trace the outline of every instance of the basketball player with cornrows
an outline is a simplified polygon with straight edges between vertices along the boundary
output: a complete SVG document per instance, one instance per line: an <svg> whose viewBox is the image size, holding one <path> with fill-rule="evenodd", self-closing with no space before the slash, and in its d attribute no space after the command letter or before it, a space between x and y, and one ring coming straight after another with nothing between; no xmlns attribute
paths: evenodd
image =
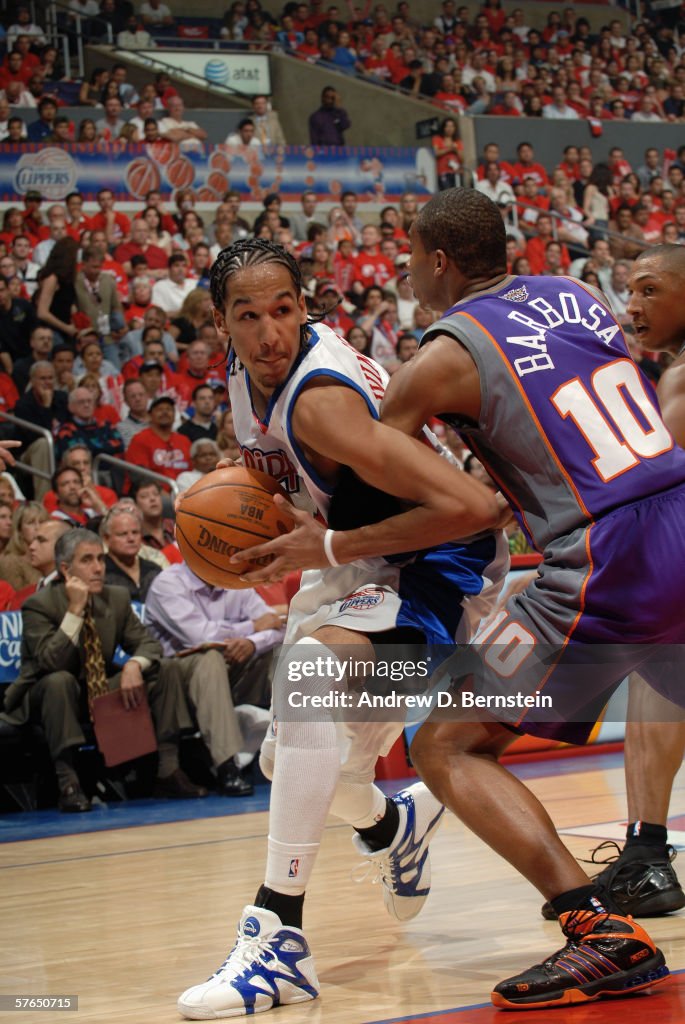
<svg viewBox="0 0 685 1024"><path fill-rule="evenodd" d="M434 795L533 884L556 911L567 944L540 963L496 985L491 997L498 1008L531 1009L581 1004L594 999L648 990L668 975L663 956L646 932L616 906L611 896L588 878L561 842L545 809L529 790L500 764L498 759L521 731L584 743L599 712L624 677L634 669L662 696L685 705L681 652L685 639L685 532L685 456L664 425L649 386L629 356L618 324L598 293L573 279L509 276L506 270L506 238L497 206L476 190L443 191L424 206L410 230L412 284L419 303L445 313L425 334L419 354L393 376L383 403L382 420L413 436L434 414L459 431L508 499L525 530L544 555L538 578L511 600L475 644L482 656L470 684L482 695L512 692L521 684L508 659L523 659L528 682L551 697L558 721L536 722L539 711L489 709L479 723L434 717L421 727L412 746L413 761ZM321 529L295 511L296 530L250 551L251 557L274 553L273 573L288 571L292 564L323 565ZM340 563L354 550L354 534L333 532L328 547ZM551 656L527 659L538 647ZM675 663L659 663L667 650Z"/></svg>
<svg viewBox="0 0 685 1024"><path fill-rule="evenodd" d="M280 247L263 240L245 240L223 249L212 268L211 287L217 329L230 340L228 379L235 431L247 465L279 467L279 479L295 503L314 507L334 526L333 511L349 524L365 505L384 506L386 544L379 550L374 524L352 530L344 567L330 554L323 572L304 573L300 590L291 603L285 640L306 659L335 658L342 645L359 659L373 658L373 643L424 639L430 644L453 645L456 638L467 640L496 595L508 560L502 535L493 533L502 514L491 490L454 469L424 444L380 424L378 414L387 376L380 367L343 342L326 326L309 324L298 264ZM177 1006L190 1020L264 1011L276 1005L310 1000L319 994L314 962L301 927L304 895L330 810L354 827L356 850L378 867L389 912L403 921L415 916L425 900L429 887L428 846L443 810L420 782L389 801L373 783L375 763L401 733L403 723L356 723L340 730L331 711L323 710L317 721L278 720L277 736L265 744L260 764L272 781L265 883L242 915L236 944L213 978L182 993ZM418 536L424 549L461 533L474 541L424 550L395 564L376 556L414 551ZM331 679L308 678L306 692L322 696L330 691ZM387 494L410 502L410 510L393 516Z"/></svg>

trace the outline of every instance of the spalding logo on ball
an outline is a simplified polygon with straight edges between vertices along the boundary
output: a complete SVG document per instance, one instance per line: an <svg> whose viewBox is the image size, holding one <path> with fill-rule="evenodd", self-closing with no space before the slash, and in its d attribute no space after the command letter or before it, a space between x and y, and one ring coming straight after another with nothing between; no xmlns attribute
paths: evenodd
<svg viewBox="0 0 685 1024"><path fill-rule="evenodd" d="M229 558L245 549L265 542L290 531L294 525L279 509L273 500L276 493L289 500L286 494L275 479L267 474L240 466L235 466L210 472L181 495L176 521L176 539L185 562L194 574L210 585L230 589L242 589L252 585L239 579L243 575L268 565L273 558L269 557L232 564Z"/></svg>

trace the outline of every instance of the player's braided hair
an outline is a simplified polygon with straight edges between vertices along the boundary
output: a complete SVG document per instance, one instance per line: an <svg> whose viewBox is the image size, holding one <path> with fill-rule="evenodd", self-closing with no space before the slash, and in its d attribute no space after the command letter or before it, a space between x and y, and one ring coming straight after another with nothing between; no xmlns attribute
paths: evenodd
<svg viewBox="0 0 685 1024"><path fill-rule="evenodd" d="M225 289L227 280L241 270L264 263L279 263L287 269L291 277L298 296L302 293L303 285L300 269L296 259L283 247L264 238L240 239L228 246L219 253L211 269L210 276L210 290L213 303L220 312L225 311Z"/></svg>
<svg viewBox="0 0 685 1024"><path fill-rule="evenodd" d="M276 263L285 267L291 277L297 296L301 295L304 289L301 271L298 262L284 247L269 240L260 238L238 240L222 250L217 257L210 271L210 292L213 304L222 314L225 310L226 300L226 282L239 271L266 263ZM302 349L309 343L309 324L321 321L340 303L338 299L332 306L321 310L320 314L309 314L306 323L302 325L300 339Z"/></svg>
<svg viewBox="0 0 685 1024"><path fill-rule="evenodd" d="M210 292L213 304L222 314L225 310L226 300L226 282L235 274L242 270L267 263L276 263L284 266L290 275L298 298L303 293L303 283L300 268L295 258L282 246L264 238L240 239L224 248L218 255L210 271ZM308 324L304 323L301 328L300 342L303 348L307 343L309 336Z"/></svg>

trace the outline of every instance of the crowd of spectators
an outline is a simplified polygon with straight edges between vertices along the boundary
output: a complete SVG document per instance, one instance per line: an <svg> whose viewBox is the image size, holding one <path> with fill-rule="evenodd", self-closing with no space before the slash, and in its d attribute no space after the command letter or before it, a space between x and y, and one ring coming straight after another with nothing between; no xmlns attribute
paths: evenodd
<svg viewBox="0 0 685 1024"><path fill-rule="evenodd" d="M341 196L340 205L322 204L314 191L303 192L296 210L286 212L277 193L267 194L257 215L247 215L238 193L229 191L210 215L199 214L194 192L180 189L168 209L159 192L151 192L130 216L120 211L111 191L104 189L97 196L97 210L85 213L82 197L75 192L62 203L44 204L39 194L28 193L21 204L7 210L0 235L0 400L3 408L52 432L55 453L61 472L52 487L41 477L18 477L13 485L44 504L49 513L78 526L99 518L136 481L132 466L145 468L174 481L180 490L212 470L222 455L235 456L236 449L225 385L226 339L219 336L211 316L208 270L221 247L250 234L282 243L298 260L312 319L322 320L359 351L381 363L391 373L412 357L433 314L416 303L409 274L409 230L419 208L416 194L408 192L370 218L351 190ZM569 145L560 153L556 167L544 168L531 145L522 140L515 153L501 154L496 143L487 143L474 174L474 186L497 202L506 226L509 269L516 274L573 275L605 292L637 356L653 377L658 376L660 365L646 358L630 333L626 288L631 262L645 247L665 240L685 244L685 146L676 152L648 148L640 166L632 167L616 146L595 164L590 148ZM47 442L21 427L22 460L44 473L49 465ZM119 469L111 469L110 490L95 489L85 451L122 461ZM446 437L457 459L464 457L456 436ZM170 532L165 541L166 556L178 557Z"/></svg>
<svg viewBox="0 0 685 1024"><path fill-rule="evenodd" d="M139 602L186 570L169 568L180 562L166 477L180 492L201 479L222 457L238 455L225 383L226 341L214 327L208 288L210 267L222 247L253 234L280 243L298 259L311 318L327 324L358 351L379 361L390 374L414 356L422 333L435 317L414 299L409 272L409 230L419 208L414 192L370 214L351 190L332 206L307 189L292 212L275 191L265 197L259 214L245 210L240 193L229 190L210 214L200 210L193 190L180 188L169 203L154 189L134 212L121 210L111 189L102 188L93 209L77 190L52 204L32 190L3 213L0 235L0 408L50 432L58 469L49 479L50 444L30 430L3 424L0 431L21 441L20 460L40 473L6 472L0 476L0 607L18 608L55 574L54 544L67 527L99 531L106 551L107 583L125 588ZM435 25L420 25L405 2L392 14L381 4L339 20L339 8L294 3L276 20L253 0L234 4L224 21L223 38L257 47L274 41L300 58L327 61L352 74L377 77L430 99L445 112L433 142L440 188L469 183L497 202L506 227L509 268L513 274L572 275L603 291L625 330L633 356L655 380L661 371L632 335L626 310L631 262L645 247L664 241L685 244L685 150L648 148L634 168L617 146L598 161L589 147L567 145L553 166L542 166L522 129L516 152L501 153L497 143L486 144L471 177L464 177L456 113L574 117L682 120L677 100L685 79L674 23L625 35L618 20L594 36L571 8L551 18L543 33L525 27L520 10L508 15L492 0L478 13L445 0ZM186 113L183 100L164 73L138 91L126 81L126 67L116 64L109 73L97 68L80 87L79 101L93 112L76 133L82 141L127 142L163 138L187 150L201 146L206 134ZM46 89L57 73L56 57L22 7L5 33L8 53L0 70L0 141L70 141L74 130ZM139 13L108 1L72 0L73 16L120 18L123 33L173 27L171 13L157 0L144 4ZM286 141L267 96L257 96L231 141L250 148ZM349 121L334 87L326 87L308 126L331 144L342 144ZM232 757L240 748L235 731L215 759L224 792L240 796L249 788ZM237 681L264 645L257 628L224 649L225 661ZM156 634L168 656L208 635L206 623L196 634L175 632L159 613ZM452 459L476 474L480 468L452 432L439 434ZM10 114L20 96L38 117L28 124ZM256 604L254 620L271 634L278 623ZM176 776L165 795L198 795ZM104 454L106 474L93 479L93 460ZM186 697L197 718L197 695L185 678ZM120 115L125 108L137 110L126 124ZM136 467L155 472L157 478L136 475ZM206 596L197 582L198 609Z"/></svg>
<svg viewBox="0 0 685 1024"><path fill-rule="evenodd" d="M396 86L450 114L521 116L590 121L681 122L685 114L685 62L682 58L680 6L647 5L645 18L626 29L624 20L607 12L606 24L596 30L573 6L549 13L543 28L528 26L522 8L506 11L498 0L487 0L481 7L444 0L437 18L424 18L422 11L403 0L394 8L367 0L364 5L324 6L323 2L287 3L277 15L255 0L235 0L214 33L228 45L258 49L276 47L294 57L381 84ZM139 91L128 82L125 64L115 64L111 71L96 67L69 101L93 108L95 116L74 124L58 114L67 101L57 86L71 76L40 26L32 23L29 8L19 6L4 30L6 52L0 68L0 141L129 142L178 137L179 125L184 124L183 148L198 146L205 136L201 128L183 117L182 102L167 75L161 72ZM139 8L112 0L71 0L67 31L72 31L78 15L81 33L91 37L109 24L120 49L141 48L165 42L178 26L169 8L158 0L141 3ZM262 97L250 115L253 132L246 145L285 141ZM34 107L37 117L31 122L11 115L13 108ZM121 114L135 108L135 116L127 123Z"/></svg>

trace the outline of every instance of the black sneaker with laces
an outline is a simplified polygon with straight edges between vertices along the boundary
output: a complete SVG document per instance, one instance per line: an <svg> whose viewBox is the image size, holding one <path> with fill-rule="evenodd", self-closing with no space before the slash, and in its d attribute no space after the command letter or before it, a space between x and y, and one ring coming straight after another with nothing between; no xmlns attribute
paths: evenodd
<svg viewBox="0 0 685 1024"><path fill-rule="evenodd" d="M560 924L568 943L543 962L497 985L491 995L492 1004L501 1009L537 1009L595 1001L603 997L616 997L644 991L665 980L669 973L662 954L645 931L631 919L612 914L577 910L560 915Z"/></svg>
<svg viewBox="0 0 685 1024"><path fill-rule="evenodd" d="M591 859L585 863L606 865L602 871L593 877L592 881L610 895L613 902L625 914L634 917L648 917L659 916L674 912L685 906L685 893L681 887L672 864L677 854L673 847L666 847L666 857L657 852L650 856L648 852L629 859L614 841L606 841L592 851ZM547 901L542 908L542 916L547 920L555 920L557 916L552 904ZM598 859L597 854L609 852L612 848L615 852L613 856Z"/></svg>

